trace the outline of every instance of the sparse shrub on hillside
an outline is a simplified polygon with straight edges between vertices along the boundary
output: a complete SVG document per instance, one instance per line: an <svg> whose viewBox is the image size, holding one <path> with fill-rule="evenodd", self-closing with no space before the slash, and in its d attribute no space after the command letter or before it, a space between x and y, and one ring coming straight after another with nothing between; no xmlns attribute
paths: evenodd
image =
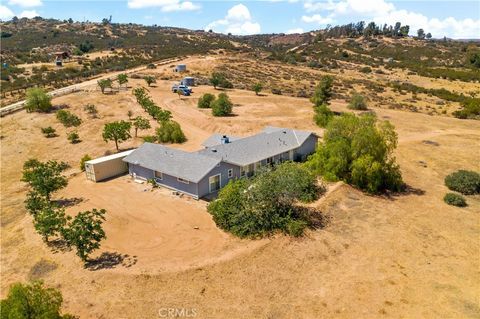
<svg viewBox="0 0 480 319"><path fill-rule="evenodd" d="M93 118L97 118L98 111L95 105L90 103L84 106L84 111L88 114Z"/></svg>
<svg viewBox="0 0 480 319"><path fill-rule="evenodd" d="M315 177L300 164L288 162L279 165L272 169L268 169L249 179L239 179L230 181L225 187L221 189L217 199L209 204L208 210L219 227L239 237L258 237L277 231L281 231L299 237L310 223L310 219L305 209L296 205L297 200L306 202L314 200L323 189L317 186Z"/></svg>
<svg viewBox="0 0 480 319"><path fill-rule="evenodd" d="M282 91L280 89L276 88L272 88L271 90L272 94L278 95L282 95Z"/></svg>
<svg viewBox="0 0 480 319"><path fill-rule="evenodd" d="M1 310L2 318L19 318L17 319L30 318L69 319L77 318L75 316L68 314L61 314L61 308L63 300L61 293L57 289L44 287L43 282L39 281L34 281L26 284L16 283L11 286L10 287L6 298L1 300Z"/></svg>
<svg viewBox="0 0 480 319"><path fill-rule="evenodd" d="M56 130L50 126L43 128L41 128L41 132L43 133L46 138L50 138L58 136L56 134Z"/></svg>
<svg viewBox="0 0 480 319"><path fill-rule="evenodd" d="M204 93L206 94L202 95L198 101L198 107L201 108L211 108L212 103L215 101L215 97L214 95L209 93Z"/></svg>
<svg viewBox="0 0 480 319"><path fill-rule="evenodd" d="M371 73L372 71L372 69L370 67L366 66L367 67L362 67L360 70L361 73Z"/></svg>
<svg viewBox="0 0 480 319"><path fill-rule="evenodd" d="M476 172L472 171L462 170L453 173L449 175L445 178L445 185L451 190L456 191L465 195L469 195L476 194L480 193L480 174Z"/></svg>
<svg viewBox="0 0 480 319"><path fill-rule="evenodd" d="M211 105L212 110L212 114L215 116L226 116L231 115L232 111L233 104L230 100L227 94L223 93L220 93L218 97Z"/></svg>
<svg viewBox="0 0 480 319"><path fill-rule="evenodd" d="M225 74L218 72L214 72L209 80L212 85L213 85L216 90L217 87L226 88L233 88L233 84L229 81L226 78Z"/></svg>
<svg viewBox="0 0 480 319"><path fill-rule="evenodd" d="M359 93L354 93L351 98L349 105L348 103L348 107L349 109L358 110L367 110L367 106L366 101L363 95L357 94Z"/></svg>
<svg viewBox="0 0 480 319"><path fill-rule="evenodd" d="M27 112L47 112L51 110L52 106L51 101L51 97L43 89L39 88L31 88L27 89L26 96L25 108Z"/></svg>
<svg viewBox="0 0 480 319"><path fill-rule="evenodd" d="M397 135L393 126L388 122L377 123L376 115L368 114L357 116L350 113L346 113L332 119L327 126L323 141L314 154L310 156L306 164L314 173L318 174L331 181L343 180L370 193L378 193L385 190L400 191L404 188L400 170L392 154L397 144Z"/></svg>
<svg viewBox="0 0 480 319"><path fill-rule="evenodd" d="M77 132L71 132L67 134L67 138L70 142L72 144L76 144L80 142L81 142L79 135Z"/></svg>
<svg viewBox="0 0 480 319"><path fill-rule="evenodd" d="M443 197L444 202L450 205L458 207L466 207L467 205L465 198L461 195L454 193L448 193Z"/></svg>
<svg viewBox="0 0 480 319"><path fill-rule="evenodd" d="M163 121L160 126L156 131L156 138L159 142L166 143L182 143L186 141L186 138L179 124L174 121L171 120L167 121Z"/></svg>
<svg viewBox="0 0 480 319"><path fill-rule="evenodd" d="M81 171L85 171L85 162L92 160L92 158L87 154L86 154L81 158L80 163L80 167Z"/></svg>
<svg viewBox="0 0 480 319"><path fill-rule="evenodd" d="M80 118L74 114L67 110L58 110L56 113L56 118L66 127L75 127L79 126L82 122Z"/></svg>
<svg viewBox="0 0 480 319"><path fill-rule="evenodd" d="M462 102L462 109L454 112L451 114L456 117L462 119L480 119L480 99L476 98L478 99L472 99Z"/></svg>

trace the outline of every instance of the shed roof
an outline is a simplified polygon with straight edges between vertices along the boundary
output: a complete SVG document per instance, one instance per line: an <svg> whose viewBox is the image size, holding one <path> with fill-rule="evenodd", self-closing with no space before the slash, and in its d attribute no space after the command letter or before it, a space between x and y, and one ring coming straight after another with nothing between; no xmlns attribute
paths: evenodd
<svg viewBox="0 0 480 319"><path fill-rule="evenodd" d="M132 153L135 149L131 149L133 150L129 150L118 153L105 156L90 160L84 163L92 164L96 164L119 158L122 158L127 156Z"/></svg>
<svg viewBox="0 0 480 319"><path fill-rule="evenodd" d="M231 143L216 145L197 152L208 157L213 157L223 161L237 165L244 166L260 161L278 154L292 150L302 145L309 136L313 134L312 132L301 131L292 129L272 127L268 126L260 133L252 136L239 139Z"/></svg>
<svg viewBox="0 0 480 319"><path fill-rule="evenodd" d="M191 153L167 147L162 145L149 143L145 143L134 152L123 159L126 162L164 173L170 175L181 178L197 183L221 161L216 158L203 155L196 152Z"/></svg>

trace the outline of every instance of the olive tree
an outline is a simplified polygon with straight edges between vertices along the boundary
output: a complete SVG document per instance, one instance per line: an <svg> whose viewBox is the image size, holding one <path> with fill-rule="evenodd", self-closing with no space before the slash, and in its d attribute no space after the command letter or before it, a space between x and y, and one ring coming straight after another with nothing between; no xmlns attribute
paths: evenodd
<svg viewBox="0 0 480 319"><path fill-rule="evenodd" d="M149 120L140 116L137 116L133 121L133 125L135 129L135 137L137 137L137 133L138 129L144 130L149 129L151 128Z"/></svg>
<svg viewBox="0 0 480 319"><path fill-rule="evenodd" d="M109 79L101 79L97 81L97 82L100 88L102 93L105 93L105 89L108 88L112 88L112 81Z"/></svg>
<svg viewBox="0 0 480 319"><path fill-rule="evenodd" d="M53 193L65 187L68 183L67 178L61 174L66 168L66 164L62 162L60 163L52 160L45 162L41 162L35 159L30 159L24 163L22 175L22 181L26 182L30 186L33 191L49 200L52 193Z"/></svg>

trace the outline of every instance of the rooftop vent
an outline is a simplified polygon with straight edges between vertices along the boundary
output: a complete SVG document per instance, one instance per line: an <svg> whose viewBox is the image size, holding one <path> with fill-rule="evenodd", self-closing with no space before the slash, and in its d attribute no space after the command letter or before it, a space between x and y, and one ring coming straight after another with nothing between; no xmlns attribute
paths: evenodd
<svg viewBox="0 0 480 319"><path fill-rule="evenodd" d="M228 136L224 135L223 135L221 139L221 144L228 144L230 142Z"/></svg>

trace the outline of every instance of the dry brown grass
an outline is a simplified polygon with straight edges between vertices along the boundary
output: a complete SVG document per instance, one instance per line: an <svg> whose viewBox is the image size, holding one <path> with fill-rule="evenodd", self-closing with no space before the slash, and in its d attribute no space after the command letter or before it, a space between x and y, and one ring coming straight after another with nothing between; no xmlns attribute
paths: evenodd
<svg viewBox="0 0 480 319"><path fill-rule="evenodd" d="M79 174L78 161L86 153L96 157L114 149L113 144L101 141L101 128L105 122L127 118L127 110L147 117L128 91L106 96L94 91L61 97L54 100L56 104L68 103L72 112L81 116L84 122L77 130L83 142L74 146L66 141L66 129L57 122L53 114L29 114L21 112L2 118L1 183L2 218L1 257L2 278L1 293L4 297L10 283L26 280L47 261L56 265L40 272L46 283L61 290L65 300L65 310L85 318L155 318L162 307L196 308L198 318L372 318L380 317L471 318L480 316L479 262L480 250L478 245L480 197L468 197L468 208L461 209L446 205L441 199L447 190L442 179L450 172L461 168L479 170L480 122L378 108L373 108L380 119L388 119L395 125L400 138L396 154L405 180L411 188L409 193L393 197L368 196L346 185L337 185L315 204L330 220L324 229L309 232L304 238L295 239L279 235L259 242L237 240L215 228L202 202L176 198L162 191L142 192L144 186L127 182L127 177L91 186L81 175L72 176L68 187L59 193L59 197L83 197L83 201L69 211L101 206L108 210L106 229L107 238L100 252L120 253L115 258L121 261L113 269L86 270L72 251L54 252L41 241L23 207L25 186L19 181L23 162L29 158L65 160L73 167L67 174ZM181 123L188 139L187 143L176 146L189 150L199 148L202 140L215 131L243 135L254 133L266 125L276 125L323 132L312 124L312 109L309 100L268 94L259 98L251 91L233 90L227 91L235 104L233 118L215 118L206 110L196 109L196 101L202 92L218 92L207 86L196 87L194 95L180 99L169 91L171 81L160 81L149 91L159 105L172 111L175 120ZM197 60L188 60L192 72L205 72L214 65L216 60L205 58ZM100 119L89 119L82 109L86 103L94 103L99 111ZM40 128L50 125L57 129L59 137L47 140L40 133ZM334 100L331 107L337 111L346 111L345 100ZM138 139L121 144L122 148L138 146L142 140ZM144 85L143 80L130 80L130 86ZM200 231L192 229L198 223Z"/></svg>

